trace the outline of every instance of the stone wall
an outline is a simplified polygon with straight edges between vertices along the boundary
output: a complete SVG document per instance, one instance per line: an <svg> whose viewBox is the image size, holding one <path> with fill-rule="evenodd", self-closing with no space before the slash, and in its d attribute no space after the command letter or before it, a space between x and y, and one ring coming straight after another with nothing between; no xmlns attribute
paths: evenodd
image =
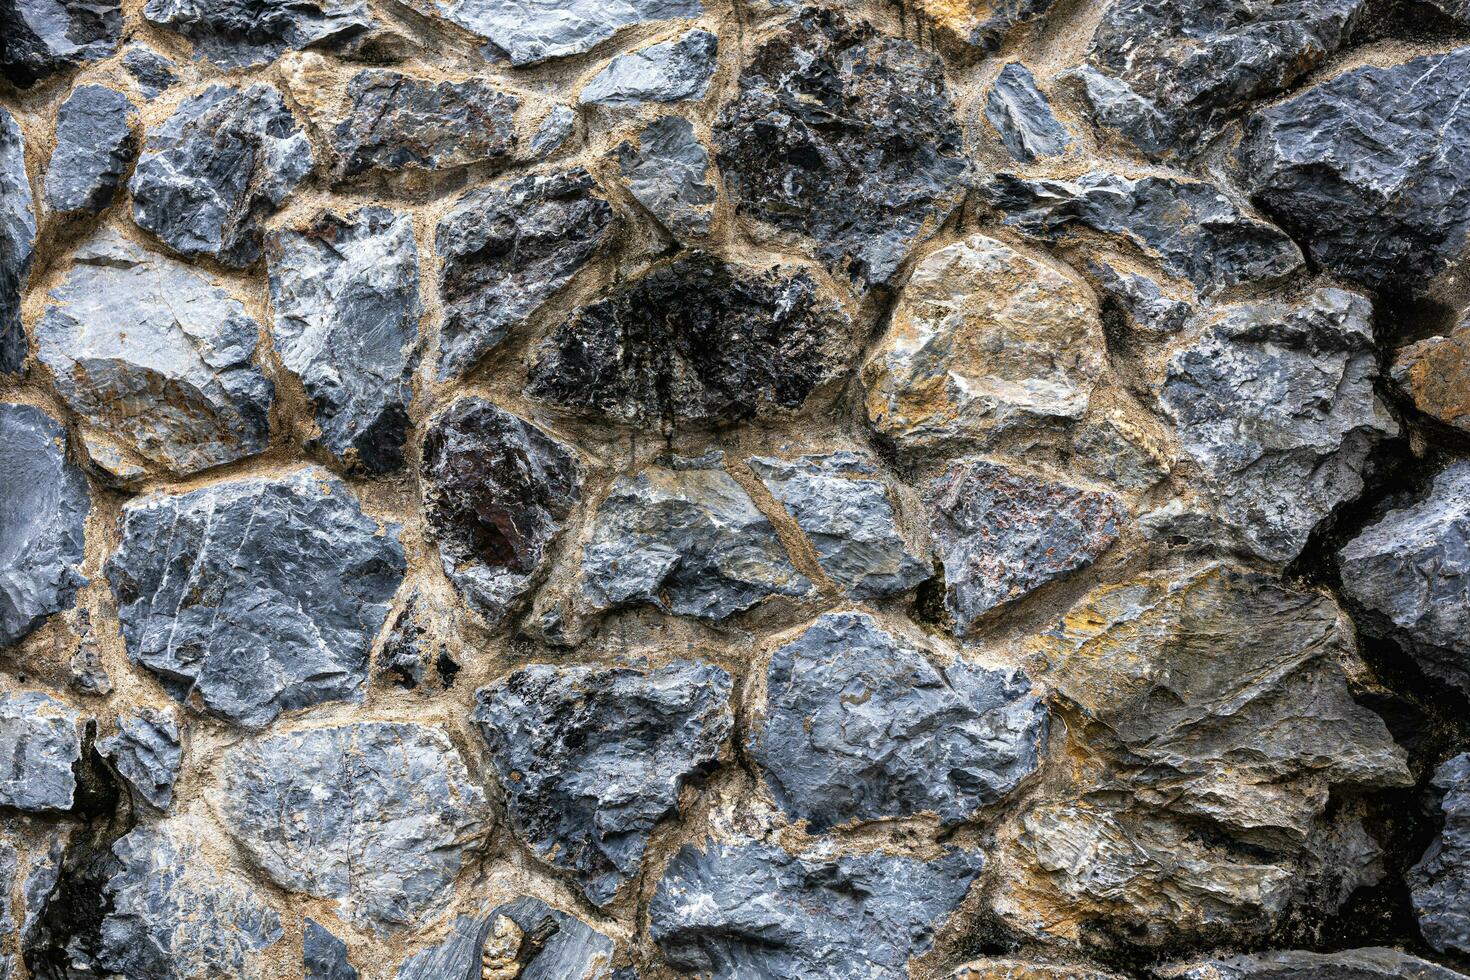
<svg viewBox="0 0 1470 980"><path fill-rule="evenodd" d="M1453 978L1470 963L1470 286L1470 10L1462 0L823 0L0 0L0 978L415 980L1278 978Z"/></svg>

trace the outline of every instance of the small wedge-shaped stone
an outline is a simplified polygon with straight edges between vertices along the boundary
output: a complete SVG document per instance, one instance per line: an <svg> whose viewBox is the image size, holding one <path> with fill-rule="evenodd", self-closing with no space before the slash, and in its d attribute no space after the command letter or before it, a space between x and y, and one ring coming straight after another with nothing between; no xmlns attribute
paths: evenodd
<svg viewBox="0 0 1470 980"><path fill-rule="evenodd" d="M35 328L39 359L50 371L61 396L82 421L82 434L94 462L121 478L146 470L176 475L190 474L255 454L265 449L274 387L252 361L261 329L238 300L213 284L210 277L179 262L145 250L112 230L104 230L77 249L73 264Z"/></svg>
<svg viewBox="0 0 1470 980"><path fill-rule="evenodd" d="M1331 953L1319 953L1307 951L1279 951L1208 959L1190 963L1177 964L1157 970L1156 975L1167 980L1465 980L1465 974L1394 949L1377 946Z"/></svg>
<svg viewBox="0 0 1470 980"><path fill-rule="evenodd" d="M136 139L133 127L138 112L121 92L98 85L85 85L77 88L62 105L57 117L56 144L48 164L44 187L44 204L53 213L63 214L72 212L99 213L111 203L136 150Z"/></svg>
<svg viewBox="0 0 1470 980"><path fill-rule="evenodd" d="M412 399L412 375L417 363L418 325L422 310L419 294L418 257L410 215L369 206L343 216L327 211L301 227L276 234L268 247L274 346L286 368L297 375L314 405L322 443L343 465L380 475L401 468L410 422L407 410Z"/></svg>
<svg viewBox="0 0 1470 980"><path fill-rule="evenodd" d="M990 88L985 101L985 117L995 129L1005 148L1014 159L1020 162L1032 162L1039 158L1057 156L1065 153L1074 143L1066 129L1056 118L1046 97L1040 91L1030 70L1020 62L1011 62L1004 67Z"/></svg>
<svg viewBox="0 0 1470 980"><path fill-rule="evenodd" d="M179 775L182 758L180 730L172 711L144 707L117 719L118 733L97 742L97 751L110 762L131 788L134 794L159 811L167 809L172 799L174 785Z"/></svg>
<svg viewBox="0 0 1470 980"><path fill-rule="evenodd" d="M92 504L85 476L66 456L66 431L38 407L0 402L0 536L0 650L15 643L41 625L49 615L72 606L77 589L86 582L79 570L85 546L85 523Z"/></svg>
<svg viewBox="0 0 1470 980"><path fill-rule="evenodd" d="M1104 309L1113 308L1122 312L1133 327L1148 336L1165 336L1180 332L1194 312L1193 297L1182 299L1169 294L1153 279L1105 258L1088 259L1085 265L1086 271L1106 298Z"/></svg>
<svg viewBox="0 0 1470 980"><path fill-rule="evenodd" d="M0 7L0 76L22 89L70 68L109 57L116 52L123 30L123 19L120 0L6 0Z"/></svg>
<svg viewBox="0 0 1470 980"><path fill-rule="evenodd" d="M440 381L462 374L571 280L607 235L614 218L610 204L595 193L595 181L585 169L577 168L563 172L506 179L467 193L439 224L435 247L441 259L440 294L444 309L438 374Z"/></svg>
<svg viewBox="0 0 1470 980"><path fill-rule="evenodd" d="M121 545L106 564L129 657L154 672L171 692L239 725L261 728L283 711L354 696L367 679L369 647L387 615L389 601L403 578L405 561L396 525L384 525L364 514L350 488L320 470L308 467L282 477L239 479L181 494L157 493L128 502L122 512Z"/></svg>
<svg viewBox="0 0 1470 980"><path fill-rule="evenodd" d="M677 812L680 791L712 768L731 729L730 676L720 668L699 662L676 661L657 669L530 666L478 692L474 718L487 742L515 829L544 860L575 873L593 904L606 905L638 871L654 825Z"/></svg>
<svg viewBox="0 0 1470 980"><path fill-rule="evenodd" d="M348 959L347 945L314 920L308 918L304 920L303 939L303 966L306 975L304 980L358 980L359 975Z"/></svg>
<svg viewBox="0 0 1470 980"><path fill-rule="evenodd" d="M150 131L131 183L134 222L186 257L210 257L229 267L245 267L255 262L261 253L260 223L274 213L314 166L311 145L275 87L258 83L242 90L216 85L184 101L162 125Z"/></svg>
<svg viewBox="0 0 1470 980"><path fill-rule="evenodd" d="M1443 795L1440 805L1444 815L1443 829L1420 861L1409 872L1408 881L1421 932L1430 945L1442 953L1465 955L1470 952L1470 908L1464 899L1470 892L1470 754L1461 754L1447 761L1434 772L1433 785Z"/></svg>
<svg viewBox="0 0 1470 980"><path fill-rule="evenodd" d="M1438 420L1463 431L1470 431L1470 312L1448 335L1435 337L1414 343L1398 351L1394 358L1392 377L1412 400L1415 407Z"/></svg>
<svg viewBox="0 0 1470 980"><path fill-rule="evenodd" d="M772 526L744 490L723 468L723 456L718 451L697 459L674 458L644 470L634 477L620 477L598 510L580 563L584 595L596 611L646 604L677 615L719 620L749 609L772 596L804 597L814 593L814 586L790 562Z"/></svg>
<svg viewBox="0 0 1470 980"><path fill-rule="evenodd" d="M491 43L506 54L513 66L524 66L555 58L585 53L626 26L669 19L699 17L703 12L700 0L405 0L410 6L440 16Z"/></svg>
<svg viewBox="0 0 1470 980"><path fill-rule="evenodd" d="M25 164L25 139L17 121L7 110L0 106L0 374L19 373L29 349L21 318L21 297L30 275L37 231L34 200Z"/></svg>
<svg viewBox="0 0 1470 980"><path fill-rule="evenodd" d="M527 896L499 904L486 902L477 916L459 916L446 940L403 961L395 980L459 980L607 980L615 947L612 940L574 916L551 907L539 899Z"/></svg>
<svg viewBox="0 0 1470 980"><path fill-rule="evenodd" d="M122 65L133 79L142 94L149 99L155 98L178 81L175 64L165 56L145 46L136 45L129 48L122 59Z"/></svg>
<svg viewBox="0 0 1470 980"><path fill-rule="evenodd" d="M318 46L338 46L366 32L375 23L366 3L361 0L148 0L142 11L150 23L179 33L193 42L195 58L207 59L221 69L241 68L268 63L288 51Z"/></svg>
<svg viewBox="0 0 1470 980"><path fill-rule="evenodd" d="M709 181L709 153L695 135L692 123L682 117L670 115L661 117L644 127L638 137L638 146L624 141L616 150L621 175L629 191L671 234L681 239L706 235L713 219L716 193Z"/></svg>
<svg viewBox="0 0 1470 980"><path fill-rule="evenodd" d="M461 756L442 728L407 723L364 722L348 725L296 730L248 742L226 755L216 803L230 832L271 880L288 890L336 900L342 917L380 933L427 921L441 904L473 848L489 830L490 817L482 790L471 780Z"/></svg>
<svg viewBox="0 0 1470 980"><path fill-rule="evenodd" d="M703 98L715 70L718 40L714 34L703 30L693 30L674 40L656 44L614 59L583 88L579 96L580 103L620 107L652 102L664 103Z"/></svg>
<svg viewBox="0 0 1470 980"><path fill-rule="evenodd" d="M982 808L1005 798L1036 770L1048 727L1047 712L1024 674L1016 670L989 669L960 661L946 667L935 664L926 654L882 629L874 618L864 613L830 613L821 617L794 640L774 651L766 670L766 704L756 707L746 739L749 754L761 767L776 802L793 818L806 820L812 833L846 823L935 814L943 826L971 820Z"/></svg>
<svg viewBox="0 0 1470 980"><path fill-rule="evenodd" d="M72 807L76 784L73 769L81 754L77 712L47 694L30 691L0 692L0 806L33 812L64 811Z"/></svg>

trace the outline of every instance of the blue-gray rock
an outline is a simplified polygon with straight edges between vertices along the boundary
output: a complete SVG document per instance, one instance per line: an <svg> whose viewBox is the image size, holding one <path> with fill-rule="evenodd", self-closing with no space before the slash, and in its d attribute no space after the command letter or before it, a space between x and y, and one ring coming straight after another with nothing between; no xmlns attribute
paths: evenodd
<svg viewBox="0 0 1470 980"><path fill-rule="evenodd" d="M424 681L432 651L428 638L427 606L422 593L416 591L411 594L390 625L377 657L376 666L379 677L389 677L402 688L415 689Z"/></svg>
<svg viewBox="0 0 1470 980"><path fill-rule="evenodd" d="M459 916L444 942L407 958L396 973L396 980L554 980L612 980L609 965L615 948L612 940L575 917L554 908L531 896L498 905L486 902L478 916Z"/></svg>
<svg viewBox="0 0 1470 980"><path fill-rule="evenodd" d="M1462 179L1470 165L1470 102L1464 99L1463 79L1470 70L1470 46L1447 53L1421 57L1391 68L1365 67L1352 70L1255 115L1250 121L1240 153L1244 179L1254 199L1303 242L1312 258L1328 271L1378 290L1419 295L1448 264L1466 257L1470 215L1470 183Z"/></svg>
<svg viewBox="0 0 1470 980"><path fill-rule="evenodd" d="M271 238L267 250L273 316L271 337L285 367L298 377L313 404L321 443L346 467L380 475L403 467L403 448L411 426L408 411L412 398L412 376L418 362L418 331L422 307L419 295L418 258L411 215L372 205L343 216L328 210L302 226L279 232Z"/></svg>
<svg viewBox="0 0 1470 980"><path fill-rule="evenodd" d="M705 663L676 661L656 669L529 666L478 692L474 717L489 748L515 830L546 861L574 873L595 905L606 906L637 873L654 826L677 812L680 791L713 768L732 726L731 678L724 670Z"/></svg>
<svg viewBox="0 0 1470 980"><path fill-rule="evenodd" d="M1169 980L1465 980L1465 974L1395 949L1378 946L1328 953L1301 951L1278 951L1232 956L1223 956L1173 965L1156 970L1154 975Z"/></svg>
<svg viewBox="0 0 1470 980"><path fill-rule="evenodd" d="M505 179L465 194L439 224L435 247L443 263L440 278L440 295L444 313L440 336L439 380L462 375L571 280L607 236L614 219L611 206L595 192L595 181L585 169L576 168L562 172Z"/></svg>
<svg viewBox="0 0 1470 980"><path fill-rule="evenodd" d="M437 544L444 572L471 607L493 624L501 623L536 584L547 555L581 496L582 468L575 451L530 423L482 399L471 397L461 399L432 421L424 441L421 473L426 518Z"/></svg>
<svg viewBox="0 0 1470 980"><path fill-rule="evenodd" d="M875 853L835 857L797 856L775 845L756 842L710 842L702 847L687 845L674 855L649 906L649 933L673 967L719 980L851 980L857 976L874 980L907 980L909 958L929 950L934 935L965 896L984 863L980 853L953 849L931 861Z"/></svg>
<svg viewBox="0 0 1470 980"><path fill-rule="evenodd" d="M1180 332L1194 312L1194 303L1166 295L1157 282L1149 277L1128 270L1104 258L1088 258L1084 267L1105 297L1105 314L1109 302L1122 312L1132 326L1148 335L1160 337Z"/></svg>
<svg viewBox="0 0 1470 980"><path fill-rule="evenodd" d="M77 87L62 105L57 118L56 145L48 164L44 185L44 203L51 212L61 214L73 212L100 213L111 203L131 162L137 144L133 128L138 112L121 92L98 85L85 85Z"/></svg>
<svg viewBox="0 0 1470 980"><path fill-rule="evenodd" d="M1440 804L1444 817L1444 826L1422 858L1408 873L1408 882L1420 930L1429 944L1441 953L1464 955L1470 952L1470 905L1465 901L1470 892L1470 754L1461 754L1446 761L1433 773L1433 786L1443 794Z"/></svg>
<svg viewBox="0 0 1470 980"><path fill-rule="evenodd" d="M29 405L0 403L0 518L0 610L0 649L13 645L43 623L49 615L72 606L77 589L87 581L79 572L85 545L85 522L92 503L84 475L65 455L66 435L61 425L39 409Z"/></svg>
<svg viewBox="0 0 1470 980"><path fill-rule="evenodd" d="M936 555L944 568L945 604L957 635L965 635L984 614L1090 565L1116 541L1128 509L1117 495L1047 479L982 459L955 462L925 492Z"/></svg>
<svg viewBox="0 0 1470 980"><path fill-rule="evenodd" d="M21 318L20 307L22 292L28 281L33 261L37 229L33 196L26 169L24 136L14 116L0 106L0 374L20 373L28 351L28 344Z"/></svg>
<svg viewBox="0 0 1470 980"><path fill-rule="evenodd" d="M226 754L216 804L230 833L271 880L286 890L336 900L342 918L382 933L427 921L439 909L459 872L490 829L491 819L482 789L472 781L458 751L443 728L407 723L363 722L346 725L295 730L246 742Z"/></svg>
<svg viewBox="0 0 1470 980"><path fill-rule="evenodd" d="M101 925L101 967L134 980L209 980L223 976L236 980L270 980L272 976L265 952L283 937L280 918L261 893L236 872L218 869L202 851L197 831L175 818L161 824L136 827L112 846L122 867L105 886L112 905Z"/></svg>
<svg viewBox="0 0 1470 980"><path fill-rule="evenodd" d="M1337 555L1343 593L1359 610L1359 627L1371 635L1393 639L1404 646L1426 673L1470 696L1470 462L1455 460L1437 474L1429 491L1420 501L1388 511L1342 548Z"/></svg>
<svg viewBox="0 0 1470 980"><path fill-rule="evenodd" d="M131 182L133 221L185 257L208 257L235 268L251 265L260 256L260 223L273 214L312 169L314 162L310 143L276 89L261 83L240 90L217 85L185 100L160 127L150 130Z"/></svg>
<svg viewBox="0 0 1470 980"><path fill-rule="evenodd" d="M532 138L530 146L532 155L539 158L550 156L563 146L573 134L576 120L576 112L570 105L558 104L547 113Z"/></svg>
<svg viewBox="0 0 1470 980"><path fill-rule="evenodd" d="M72 767L80 760L81 749L77 712L47 694L31 691L0 692L0 806L33 812L65 811L72 808L76 782Z"/></svg>
<svg viewBox="0 0 1470 980"><path fill-rule="evenodd" d="M156 493L127 502L122 511L121 545L107 562L106 573L118 603L121 628L130 658L155 673L171 692L239 725L261 727L284 711L356 695L367 678L369 649L406 568L397 525L384 525L364 514L350 489L321 470L306 468L278 478L243 478L185 493Z"/></svg>
<svg viewBox="0 0 1470 980"><path fill-rule="evenodd" d="M1030 70L1021 62L1010 62L1002 70L989 89L985 104L985 117L995 129L1008 153L1019 162L1031 162L1041 158L1062 155L1074 144L1071 136L1052 111L1049 100L1040 91Z"/></svg>
<svg viewBox="0 0 1470 980"><path fill-rule="evenodd" d="M912 551L899 529L890 490L879 477L872 458L842 450L824 455L804 456L790 461L768 457L755 457L746 461L815 547L818 562L825 574L853 599L864 599L901 593L929 578L932 569Z"/></svg>
<svg viewBox="0 0 1470 980"><path fill-rule="evenodd" d="M1061 72L1057 78L1075 82L1092 123L1097 129L1117 131L1146 156L1161 159L1175 154L1179 145L1175 120L1165 115L1153 102L1138 94L1125 82L1090 65L1083 65Z"/></svg>
<svg viewBox="0 0 1470 980"><path fill-rule="evenodd" d="M709 180L709 153L696 137L691 123L681 116L662 116L645 126L638 135L638 143L622 142L616 149L621 176L630 193L672 234L680 240L707 235L714 213L716 192Z"/></svg>
<svg viewBox="0 0 1470 980"><path fill-rule="evenodd" d="M981 187L982 196L1004 215L1004 225L1045 241L1057 242L1076 229L1087 229L1129 245L1156 261L1166 273L1189 280L1201 292L1215 293L1240 284L1278 279L1302 268L1303 256L1296 244L1278 227L1243 213L1216 185L1202 180L1149 176L1134 179L1096 170L1073 181L1030 179L1003 172Z"/></svg>
<svg viewBox="0 0 1470 980"><path fill-rule="evenodd" d="M147 251L108 228L78 247L71 267L35 327L39 361L49 369L60 395L81 420L81 434L94 464L122 480L146 471L186 475L259 453L266 447L274 387L252 360L261 330L240 302L215 285L211 277L174 260Z"/></svg>
<svg viewBox="0 0 1470 980"><path fill-rule="evenodd" d="M956 205L969 177L964 145L938 56L905 40L879 35L867 23L851 22L830 11L808 8L754 52L741 77L738 96L722 110L714 126L714 143L726 186L740 213L790 233L810 236L826 264L845 272L861 288L890 284L911 249L934 230Z"/></svg>
<svg viewBox="0 0 1470 980"><path fill-rule="evenodd" d="M132 46L125 52L122 63L144 96L150 99L155 98L178 81L175 64L167 58L150 48L140 46Z"/></svg>
<svg viewBox="0 0 1470 980"><path fill-rule="evenodd" d="M0 6L0 76L21 88L26 88L45 78L77 66L109 57L116 52L124 28L120 0L5 0Z"/></svg>
<svg viewBox="0 0 1470 980"><path fill-rule="evenodd" d="M723 456L718 451L697 459L672 458L632 476L619 477L593 519L591 537L584 548L581 566L583 591L594 610L647 604L677 615L719 620L752 608L771 596L804 597L814 594L814 587L791 563L770 523L739 484L723 469Z"/></svg>
<svg viewBox="0 0 1470 980"><path fill-rule="evenodd" d="M206 59L221 69L233 69L265 64L287 51L316 47L338 47L367 32L375 22L364 0L148 0L143 9L144 18L153 25L176 32L191 41L196 59Z"/></svg>
<svg viewBox="0 0 1470 980"><path fill-rule="evenodd" d="M303 944L303 967L305 971L305 980L358 980L359 974L348 961L347 945L310 917L304 919Z"/></svg>
<svg viewBox="0 0 1470 980"><path fill-rule="evenodd" d="M97 751L110 762L138 798L160 811L166 810L172 799L174 785L179 775L182 759L180 730L172 711L143 707L117 718L117 734L97 741Z"/></svg>
<svg viewBox="0 0 1470 980"><path fill-rule="evenodd" d="M1049 725L1046 710L1024 673L1014 669L990 669L960 661L948 666L936 665L925 653L887 632L866 612L827 613L772 655L766 670L766 702L755 709L745 743L779 806L794 819L806 820L814 833L842 824L933 814L946 826L973 819L983 808L1004 799L1036 770Z"/></svg>
<svg viewBox="0 0 1470 980"><path fill-rule="evenodd" d="M703 98L717 65L718 38L705 30L691 30L677 39L652 45L614 59L584 86L579 96L580 103L619 107L633 106L648 102L664 103Z"/></svg>
<svg viewBox="0 0 1470 980"><path fill-rule="evenodd" d="M526 0L409 0L410 5L424 12L439 15L471 33L488 40L495 49L501 50L515 67L587 52L626 26L677 18L695 18L704 12L699 0Z"/></svg>
<svg viewBox="0 0 1470 980"><path fill-rule="evenodd" d="M1224 538L1270 561L1287 562L1299 556L1312 531L1341 504L1356 497L1363 486L1361 471L1370 450L1382 439L1395 434L1398 427L1374 392L1379 367L1373 345L1372 305L1362 296L1336 289L1320 289L1296 301L1263 301L1223 307L1208 317L1170 360L1158 399L1176 426L1180 448L1199 468L1202 478L1196 485L1220 523Z"/></svg>

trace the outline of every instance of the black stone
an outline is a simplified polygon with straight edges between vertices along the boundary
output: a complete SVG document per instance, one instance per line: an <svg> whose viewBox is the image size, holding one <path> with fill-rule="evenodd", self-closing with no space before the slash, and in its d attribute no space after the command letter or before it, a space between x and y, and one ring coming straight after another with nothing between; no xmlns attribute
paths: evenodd
<svg viewBox="0 0 1470 980"><path fill-rule="evenodd" d="M0 0L0 76L22 88L72 67L109 57L117 50L123 26L120 0Z"/></svg>

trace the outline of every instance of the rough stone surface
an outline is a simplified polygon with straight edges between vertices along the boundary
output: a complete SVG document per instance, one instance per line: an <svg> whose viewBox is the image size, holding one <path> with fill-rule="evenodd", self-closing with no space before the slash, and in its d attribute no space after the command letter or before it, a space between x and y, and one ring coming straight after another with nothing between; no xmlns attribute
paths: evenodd
<svg viewBox="0 0 1470 980"><path fill-rule="evenodd" d="M986 0L956 3L952 0L915 0L914 8L946 36L964 44L986 52L993 51L1018 29L1040 18L1050 9L1055 0Z"/></svg>
<svg viewBox="0 0 1470 980"><path fill-rule="evenodd" d="M461 399L432 422L424 442L422 473L425 515L434 534L444 572L469 604L494 624L500 622L532 588L549 552L581 494L582 468L575 451L535 426L480 398Z"/></svg>
<svg viewBox="0 0 1470 980"><path fill-rule="evenodd" d="M741 78L738 96L723 109L715 125L714 142L727 189L741 213L785 232L810 236L824 262L845 272L861 288L891 283L909 251L953 209L968 177L963 141L937 57L906 41L877 35L863 23L847 21L833 12L808 8L776 36L756 49Z"/></svg>
<svg viewBox="0 0 1470 980"><path fill-rule="evenodd" d="M1418 864L1410 871L1408 879L1420 929L1427 941L1439 952L1463 955L1470 952L1470 906L1465 901L1470 892L1470 754L1461 754L1445 762L1434 772L1433 785L1443 796L1440 805L1444 815L1444 827Z"/></svg>
<svg viewBox="0 0 1470 980"><path fill-rule="evenodd" d="M25 88L65 70L109 57L116 52L123 28L120 0L7 0L0 8L0 76L19 87Z"/></svg>
<svg viewBox="0 0 1470 980"><path fill-rule="evenodd" d="M651 102L673 102L704 97L716 67L718 38L706 30L693 30L674 40L658 43L614 59L584 86L578 98L582 104L622 107Z"/></svg>
<svg viewBox="0 0 1470 980"><path fill-rule="evenodd" d="M322 443L343 464L379 474L402 468L410 423L409 413L422 307L419 296L418 257L410 214L369 206L344 216L325 211L303 226L273 235L268 251L273 318L271 338L284 366L298 376L314 405Z"/></svg>
<svg viewBox="0 0 1470 980"><path fill-rule="evenodd" d="M487 980L609 980L608 964L614 953L614 942L578 919L531 896L492 906L488 902L477 916L460 916L455 922L448 938L436 946L409 957L399 968L395 980L446 980L450 978L483 978Z"/></svg>
<svg viewBox="0 0 1470 980"><path fill-rule="evenodd" d="M676 661L657 669L530 666L479 692L474 717L487 743L516 830L544 860L573 872L594 904L606 905L637 872L654 825L677 812L680 792L713 766L733 724L729 700L732 679L722 669L703 663Z"/></svg>
<svg viewBox="0 0 1470 980"><path fill-rule="evenodd" d="M612 208L595 191L595 183L586 169L577 169L503 180L467 193L439 224L435 248L443 263L440 278L440 297L444 307L438 375L441 381L464 373L572 279L607 235L613 220Z"/></svg>
<svg viewBox="0 0 1470 980"><path fill-rule="evenodd" d="M149 48L140 46L131 46L123 56L123 66L137 85L142 94L151 99L165 91L178 81L174 63L164 56Z"/></svg>
<svg viewBox="0 0 1470 980"><path fill-rule="evenodd" d="M133 129L136 111L123 93L99 85L83 85L73 91L59 111L55 146L48 164L44 187L45 206L54 213L80 212L99 213L110 204L131 161L137 143Z"/></svg>
<svg viewBox="0 0 1470 980"><path fill-rule="evenodd" d="M951 975L950 980L1119 980L1118 975L1084 966L1070 966L1010 959L986 959L967 964L959 968Z"/></svg>
<svg viewBox="0 0 1470 980"><path fill-rule="evenodd" d="M1105 259L1094 259L1085 263L1087 271L1105 297L1126 315L1129 323L1149 336L1161 337L1181 332L1194 312L1193 304L1189 301L1166 294L1157 281Z"/></svg>
<svg viewBox="0 0 1470 980"><path fill-rule="evenodd" d="M411 0L410 5L439 16L488 41L516 66L530 65L551 59L585 53L627 26L671 19L699 17L703 12L700 0L529 0L424 0Z"/></svg>
<svg viewBox="0 0 1470 980"><path fill-rule="evenodd" d="M1408 395L1418 410L1462 431L1470 431L1470 314L1448 334L1413 343L1397 352L1392 369L1392 378Z"/></svg>
<svg viewBox="0 0 1470 980"><path fill-rule="evenodd" d="M177 32L192 42L195 58L205 58L224 70L265 64L289 50L299 50L316 46L338 46L367 31L374 21L363 0L184 0L148 0L143 9L144 17L154 25Z"/></svg>
<svg viewBox="0 0 1470 980"><path fill-rule="evenodd" d="M659 266L596 303L576 310L539 346L527 390L530 397L639 426L661 423L664 427L737 422L772 413L799 409L815 389L838 374L849 352L847 320L838 306L822 294L810 273L778 269L755 272L697 252L670 264Z"/></svg>
<svg viewBox="0 0 1470 980"><path fill-rule="evenodd" d="M261 328L238 301L203 274L169 258L145 250L114 232L104 230L77 249L73 264L35 328L39 359L54 376L58 392L82 421L81 432L94 463L122 479L140 470L185 475L248 457L265 449L274 388L253 361Z"/></svg>
<svg viewBox="0 0 1470 980"><path fill-rule="evenodd" d="M680 116L662 116L645 126L638 135L638 145L624 141L616 150L621 176L630 193L674 236L681 239L706 235L713 219L716 191L709 181L709 153L696 137L691 123Z"/></svg>
<svg viewBox="0 0 1470 980"><path fill-rule="evenodd" d="M1021 62L1011 62L1005 66L990 87L985 103L985 117L998 134L1004 147L1015 160L1025 162L1064 154L1074 144L1071 136L1053 113L1049 101L1038 89L1033 74Z"/></svg>
<svg viewBox="0 0 1470 980"><path fill-rule="evenodd" d="M160 811L167 809L172 799L174 785L179 775L183 755L179 727L172 712L144 707L117 718L117 734L98 741L97 750L103 757L107 758L127 783L135 796Z"/></svg>
<svg viewBox="0 0 1470 980"><path fill-rule="evenodd" d="M72 768L81 755L77 712L47 694L31 691L0 692L0 806L33 812L64 811L72 807L76 783Z"/></svg>
<svg viewBox="0 0 1470 980"><path fill-rule="evenodd" d="M1172 980L1463 980L1464 974L1395 949L1371 947L1332 953L1317 953L1305 951L1285 951L1216 958L1175 965L1158 971L1158 976Z"/></svg>
<svg viewBox="0 0 1470 980"><path fill-rule="evenodd" d="M389 600L403 577L405 562L396 524L385 526L363 514L350 489L318 470L305 468L280 478L249 477L185 493L157 493L130 501L123 509L120 545L105 568L118 603L121 628L130 658L155 673L172 693L237 724L260 728L283 711L354 696L366 680L369 645L386 617Z"/></svg>
<svg viewBox="0 0 1470 980"><path fill-rule="evenodd" d="M240 89L216 85L184 101L162 125L150 131L131 181L133 221L185 257L210 257L229 267L245 267L255 262L261 253L261 223L273 214L313 168L314 160L310 143L276 89L263 83Z"/></svg>
<svg viewBox="0 0 1470 980"><path fill-rule="evenodd" d="M304 923L303 946L303 967L305 971L305 980L358 980L359 974L349 963L347 945L314 920L307 918Z"/></svg>
<svg viewBox="0 0 1470 980"><path fill-rule="evenodd" d="M34 247L37 230L33 197L25 165L25 139L17 121L4 107L0 107L0 374L14 374L20 371L28 351L28 344L21 319L21 291L29 279L34 257Z"/></svg>
<svg viewBox="0 0 1470 980"><path fill-rule="evenodd" d="M79 571L85 545L85 522L92 503L84 475L67 457L65 432L55 420L34 406L0 403L0 569L0 649L13 645L43 623L49 615L72 606L76 591L86 581Z"/></svg>

